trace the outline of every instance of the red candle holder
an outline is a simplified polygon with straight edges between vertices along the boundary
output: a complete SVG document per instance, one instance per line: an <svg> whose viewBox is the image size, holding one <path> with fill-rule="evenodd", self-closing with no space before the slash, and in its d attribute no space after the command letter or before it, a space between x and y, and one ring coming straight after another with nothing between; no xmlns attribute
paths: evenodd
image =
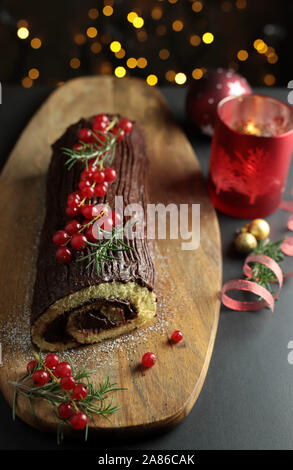
<svg viewBox="0 0 293 470"><path fill-rule="evenodd" d="M218 104L216 121L212 145L208 184L210 195L214 206L222 212L240 218L248 218L265 217L277 210L280 204L285 187L293 145L293 109L285 103L267 96L256 94L251 94L238 97L227 97Z"/></svg>

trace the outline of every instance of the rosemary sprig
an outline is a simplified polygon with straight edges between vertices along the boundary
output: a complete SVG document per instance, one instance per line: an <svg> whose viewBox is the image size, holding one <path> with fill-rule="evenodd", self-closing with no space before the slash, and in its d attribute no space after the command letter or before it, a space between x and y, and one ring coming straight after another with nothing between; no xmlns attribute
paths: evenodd
<svg viewBox="0 0 293 470"><path fill-rule="evenodd" d="M59 445L63 438L63 434L64 426L68 425L67 421L60 418L58 411L58 406L62 403L66 403L70 402L73 406L75 411L85 413L88 417L92 414L99 415L109 420L109 416L118 411L121 407L113 404L114 398L109 396L110 393L120 390L126 389L118 387L116 383L111 383L108 374L104 382L99 384L96 390L91 380L91 376L97 371L89 370L83 367L73 372L76 383L84 384L87 387L88 393L84 399L80 401L75 400L70 392L64 390L60 385L60 380L50 370L51 381L41 386L34 386L31 381L33 372L39 369L47 369L41 354L35 355L37 359L37 363L34 370L26 374L17 381L12 381L8 382L14 389L14 396L12 412L13 419L15 420L17 404L17 396L19 394L27 398L31 407L33 414L34 412L33 402L35 398L43 399L53 406L58 421L57 432L57 441ZM85 429L85 440L87 440L88 432L88 424Z"/></svg>
<svg viewBox="0 0 293 470"><path fill-rule="evenodd" d="M87 169L90 160L95 166L98 162L102 168L106 159L109 165L111 165L115 155L115 150L119 136L122 131L122 129L115 135L111 133L105 133L98 131L90 131L96 142L90 143L85 143L81 141L77 141L81 144L81 148L79 151L66 147L62 147L63 152L68 158L65 164L69 170L78 162L82 162ZM117 121L117 117L114 117L106 129L107 132L113 128Z"/></svg>
<svg viewBox="0 0 293 470"><path fill-rule="evenodd" d="M272 287L271 283L273 283L277 281L276 277L272 271L267 267L257 262L252 264L252 276L246 279L257 283L272 292ZM281 244L283 240L275 242L263 241L259 241L257 248L253 252L253 254L260 254L265 255L280 263L284 260L285 256L281 250Z"/></svg>
<svg viewBox="0 0 293 470"><path fill-rule="evenodd" d="M98 242L94 243L87 241L87 244L91 247L95 248L93 251L86 255L81 257L75 261L80 262L87 260L89 261L85 268L88 269L92 264L96 264L97 275L103 276L103 263L106 261L120 260L117 256L113 256L112 252L122 252L133 248L122 241L123 233L136 223L135 221L133 224L129 224L123 227L117 228L116 226L111 233L100 228L104 235L106 239Z"/></svg>

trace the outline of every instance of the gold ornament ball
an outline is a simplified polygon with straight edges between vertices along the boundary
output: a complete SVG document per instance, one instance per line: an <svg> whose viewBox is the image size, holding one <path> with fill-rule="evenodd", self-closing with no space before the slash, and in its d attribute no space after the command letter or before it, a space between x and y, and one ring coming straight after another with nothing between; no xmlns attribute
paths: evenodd
<svg viewBox="0 0 293 470"><path fill-rule="evenodd" d="M255 219L249 224L248 229L248 231L252 234L254 235L257 240L262 240L268 237L268 236L270 232L270 227L267 221L263 219Z"/></svg>
<svg viewBox="0 0 293 470"><path fill-rule="evenodd" d="M242 232L237 235L237 236L234 243L235 243L236 250L240 253L245 254L251 253L257 246L257 241L255 237L255 236L248 232Z"/></svg>

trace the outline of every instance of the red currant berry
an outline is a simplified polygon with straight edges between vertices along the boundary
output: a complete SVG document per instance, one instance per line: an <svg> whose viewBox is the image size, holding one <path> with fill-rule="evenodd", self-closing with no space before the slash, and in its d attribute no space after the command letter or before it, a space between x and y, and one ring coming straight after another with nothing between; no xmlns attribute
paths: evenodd
<svg viewBox="0 0 293 470"><path fill-rule="evenodd" d="M180 342L183 338L183 335L181 331L177 330L176 330L172 333L171 337L172 341L176 342L176 343Z"/></svg>
<svg viewBox="0 0 293 470"><path fill-rule="evenodd" d="M68 203L71 201L80 201L80 196L78 192L73 192L68 195L68 200L67 198Z"/></svg>
<svg viewBox="0 0 293 470"><path fill-rule="evenodd" d="M108 187L103 183L99 184L97 184L94 190L96 196L101 197L105 196L105 195L107 192Z"/></svg>
<svg viewBox="0 0 293 470"><path fill-rule="evenodd" d="M97 204L95 206L96 210L97 208L98 214L98 215L103 216L109 213L110 209L108 205L101 203Z"/></svg>
<svg viewBox="0 0 293 470"><path fill-rule="evenodd" d="M142 358L142 363L144 367L148 368L152 367L155 363L157 359L157 357L154 353L150 352L148 352L144 354Z"/></svg>
<svg viewBox="0 0 293 470"><path fill-rule="evenodd" d="M109 124L109 119L107 115L105 114L99 114L94 117L94 126L97 123L102 121L103 122L107 122L105 123Z"/></svg>
<svg viewBox="0 0 293 470"><path fill-rule="evenodd" d="M97 220L98 224L102 230L106 231L107 232L112 232L113 227L113 223L112 216L105 216L100 219Z"/></svg>
<svg viewBox="0 0 293 470"><path fill-rule="evenodd" d="M78 185L81 191L85 189L86 188L91 186L91 182L88 180L81 180Z"/></svg>
<svg viewBox="0 0 293 470"><path fill-rule="evenodd" d="M111 132L112 132L113 135L117 136L117 140L118 142L122 140L125 136L125 134L124 130L123 130L119 127L114 127Z"/></svg>
<svg viewBox="0 0 293 470"><path fill-rule="evenodd" d="M116 178L116 173L115 169L111 168L106 168L104 174L105 172L105 181L107 182L111 182L115 180Z"/></svg>
<svg viewBox="0 0 293 470"><path fill-rule="evenodd" d="M85 180L87 180L88 179L87 170L84 169L80 174L80 181Z"/></svg>
<svg viewBox="0 0 293 470"><path fill-rule="evenodd" d="M82 412L78 412L80 413L74 413L70 418L70 420L69 420L72 427L77 430L81 430L81 429L85 428L88 422L88 418L86 414Z"/></svg>
<svg viewBox="0 0 293 470"><path fill-rule="evenodd" d="M94 182L99 183L104 183L105 179L105 175L104 171L103 171L98 170L94 172L92 178Z"/></svg>
<svg viewBox="0 0 293 470"><path fill-rule="evenodd" d="M71 245L74 250L82 250L86 248L87 244L86 242L87 242L86 236L80 233L76 233L75 235L74 233L71 239Z"/></svg>
<svg viewBox="0 0 293 470"><path fill-rule="evenodd" d="M69 403L61 403L58 407L58 414L61 419L67 420L70 416L73 410L73 406Z"/></svg>
<svg viewBox="0 0 293 470"><path fill-rule="evenodd" d="M70 261L72 257L72 253L70 249L69 248L64 246L65 247L59 247L56 252L56 257L59 262L66 263Z"/></svg>
<svg viewBox="0 0 293 470"><path fill-rule="evenodd" d="M77 220L73 219L68 222L65 227L65 230L70 236L79 231L81 227L81 225Z"/></svg>
<svg viewBox="0 0 293 470"><path fill-rule="evenodd" d="M119 126L122 130L123 129L126 134L130 133L133 127L133 125L131 121L127 119L124 119L120 121Z"/></svg>
<svg viewBox="0 0 293 470"><path fill-rule="evenodd" d="M93 243L95 243L102 240L103 238L103 232L99 230L99 228L96 223L89 227L88 228L85 233L87 240Z"/></svg>
<svg viewBox="0 0 293 470"><path fill-rule="evenodd" d="M63 377L60 382L60 386L65 390L70 390L74 388L75 386L75 381L74 377L70 376L65 376L67 377Z"/></svg>
<svg viewBox="0 0 293 470"><path fill-rule="evenodd" d="M74 143L72 149L76 152L80 152L82 149L82 144L78 143Z"/></svg>
<svg viewBox="0 0 293 470"><path fill-rule="evenodd" d="M80 200L76 199L72 199L67 202L67 207L69 207L71 209L75 210L75 208L77 208L77 210L80 203Z"/></svg>
<svg viewBox="0 0 293 470"><path fill-rule="evenodd" d="M88 394L88 392L87 387L86 387L82 384L77 384L73 389L72 393L74 398L79 401L83 400Z"/></svg>
<svg viewBox="0 0 293 470"><path fill-rule="evenodd" d="M79 212L80 208L77 206L73 207L69 207L69 205L66 209L66 215L70 218L72 218L76 216Z"/></svg>
<svg viewBox="0 0 293 470"><path fill-rule="evenodd" d="M107 126L107 122L102 120L98 120L93 124L92 129L93 131L102 132L104 133L106 130Z"/></svg>
<svg viewBox="0 0 293 470"><path fill-rule="evenodd" d="M98 148L99 147L103 146L106 140L106 135L104 134L95 134L96 136L95 140L95 144Z"/></svg>
<svg viewBox="0 0 293 470"><path fill-rule="evenodd" d="M82 196L85 198L89 198L93 197L94 193L94 188L91 186L87 187L86 187L81 190Z"/></svg>
<svg viewBox="0 0 293 470"><path fill-rule="evenodd" d="M55 375L60 378L71 376L72 372L72 368L69 362L60 362L56 367L55 371Z"/></svg>
<svg viewBox="0 0 293 470"><path fill-rule="evenodd" d="M70 238L67 232L63 230L58 230L53 236L53 243L58 246L61 246L65 244L69 239Z"/></svg>
<svg viewBox="0 0 293 470"><path fill-rule="evenodd" d="M40 387L41 386L42 386L49 382L50 378L49 374L44 370L36 370L32 375L32 379L35 384Z"/></svg>
<svg viewBox="0 0 293 470"><path fill-rule="evenodd" d="M121 224L122 219L119 213L117 213L114 211L113 210L111 215L112 217L113 227L114 227Z"/></svg>
<svg viewBox="0 0 293 470"><path fill-rule="evenodd" d="M90 204L86 204L82 207L81 211L83 216L87 219L92 219L99 215L98 209L94 205Z"/></svg>
<svg viewBox="0 0 293 470"><path fill-rule="evenodd" d="M78 134L78 139L85 143L89 143L91 141L92 137L90 130L87 128L81 128Z"/></svg>
<svg viewBox="0 0 293 470"><path fill-rule="evenodd" d="M55 368L59 362L59 358L56 354L52 353L51 353L47 355L45 359L45 363L48 368L51 369Z"/></svg>
<svg viewBox="0 0 293 470"><path fill-rule="evenodd" d="M37 363L37 361L35 360L30 361L27 365L27 373L30 374L33 372L36 367Z"/></svg>

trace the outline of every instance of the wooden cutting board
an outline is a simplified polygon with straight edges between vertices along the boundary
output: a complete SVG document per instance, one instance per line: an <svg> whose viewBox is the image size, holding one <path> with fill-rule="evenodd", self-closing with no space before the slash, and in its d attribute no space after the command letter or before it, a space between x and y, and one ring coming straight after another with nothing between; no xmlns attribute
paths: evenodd
<svg viewBox="0 0 293 470"><path fill-rule="evenodd" d="M187 139L172 117L164 99L157 89L149 87L141 80L129 78L120 80L109 77L85 77L70 81L55 90L34 116L18 140L1 175L0 204L2 227L0 249L0 338L2 345L3 365L0 369L0 387L7 401L12 405L13 391L7 381L13 381L24 374L26 364L32 357L29 334L29 312L35 273L38 238L44 214L44 180L51 153L50 144L63 133L66 127L80 118L102 112L119 113L139 122L146 132L148 157L150 161L150 185L152 202L187 204L199 203L201 210L201 241L199 250L181 251L181 240L159 240L155 242L156 267L158 276L158 318L152 326L116 340L72 350L68 355L75 364L97 370L93 379L98 385L108 373L111 381L128 390L114 393L115 401L122 408L111 417L111 423L99 416L90 421L90 428L97 430L144 430L167 426L179 422L192 408L204 383L213 348L219 316L221 281L221 259L220 238L217 218L203 182L199 164ZM35 404L35 417L24 398L19 398L17 410L18 416L34 427L55 430L56 422L51 407L42 401ZM154 351L159 359L153 368L144 371L140 365L141 357L147 351ZM169 337L175 328L183 331L184 339L179 345L170 344Z"/></svg>

